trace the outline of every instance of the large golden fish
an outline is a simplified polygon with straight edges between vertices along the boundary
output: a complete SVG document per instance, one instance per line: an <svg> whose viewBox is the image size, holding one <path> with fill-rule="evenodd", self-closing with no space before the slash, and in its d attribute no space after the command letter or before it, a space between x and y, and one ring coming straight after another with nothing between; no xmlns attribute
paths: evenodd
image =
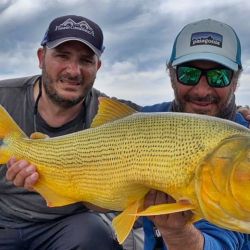
<svg viewBox="0 0 250 250"><path fill-rule="evenodd" d="M11 156L28 161L37 166L40 178L35 188L46 200L49 206L61 206L76 202L83 201L91 203L100 207L123 212L113 220L113 224L120 243L124 241L138 216L173 213L179 211L192 210L198 218L204 218L213 223L225 228L242 232L250 233L250 133L248 129L232 122L209 116L179 113L139 113L117 101L106 98L101 98L99 111L90 129L75 133L53 138L46 138L38 133L33 135L31 139L26 136L2 107L0 107L0 138L4 139L0 151L0 163L6 163ZM143 211L143 200L149 189L156 189L168 193L176 199L177 203L153 206Z"/></svg>

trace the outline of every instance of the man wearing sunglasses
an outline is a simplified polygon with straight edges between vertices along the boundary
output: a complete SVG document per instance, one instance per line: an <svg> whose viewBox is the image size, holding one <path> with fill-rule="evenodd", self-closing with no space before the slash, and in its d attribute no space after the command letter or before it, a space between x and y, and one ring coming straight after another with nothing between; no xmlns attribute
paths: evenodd
<svg viewBox="0 0 250 250"><path fill-rule="evenodd" d="M202 114L215 116L237 122L249 128L249 123L236 109L235 98L234 94L237 86L238 79L242 70L240 42L234 30L229 26L225 24L211 19L207 19L186 25L178 35L174 43L171 57L168 66L171 82L175 97L173 101L149 106L143 108L143 112L184 112ZM169 215L156 216L144 219L144 224L145 238L144 249L147 250L165 249L220 250L224 249L229 250L250 249L250 245L249 236L244 234L223 229L216 226L204 220L199 221L194 224L188 223L192 215L191 211ZM158 191L152 190L148 195L145 203L145 207L156 204L176 202L171 197Z"/></svg>
<svg viewBox="0 0 250 250"><path fill-rule="evenodd" d="M174 88L176 93L176 98L174 102L170 103L165 103L151 107L146 107L142 110L151 112L162 111L182 111L208 114L215 115L215 113L208 113L209 110L218 110L216 108L212 108L214 102L220 106L218 109L222 109L221 102L219 97L223 98L224 94L219 95L210 93L207 97L202 97L202 94L198 94L189 93L189 89L196 88L200 86L202 80L204 80L204 75L210 72L205 70L210 70L209 65L205 68L204 65L205 61L201 61L198 65L191 65L191 59L189 66L188 61L183 62L183 66L187 68L179 69L180 73L179 77L179 81L184 81L188 83L190 78L192 82L197 82L196 86L186 86L180 82L178 82L176 77L177 65L181 66L182 64L173 65L173 61L176 56L174 54L170 66L170 71ZM184 224L189 217L189 213L185 213L184 216L178 214L176 220L174 216L170 216L168 221L166 224L165 217L163 216L156 217L154 221L156 225L161 231L163 235L166 226L170 225L170 229L169 232L174 234L173 241L183 243L178 249L202 249L194 247L202 245L204 241L199 231L192 226L188 227ZM13 181L15 185L31 189L38 179L38 173L35 172L35 167L26 162L22 161L16 162L10 161L8 165L7 177L9 181ZM165 249L160 245L162 242L160 237L156 240L153 234L153 228L151 223L147 220L145 223L145 229L149 231L151 235L146 231L145 244L145 249L157 249L153 247L161 247L158 249ZM166 202L166 199L171 199L164 194L153 191L149 194L145 206L152 204L155 198L156 203L161 202ZM183 234L175 234L176 228L178 232L181 226L185 232L190 229L190 234L182 238L177 237ZM227 75L227 71L222 71L222 76L216 76L226 82L223 83L225 86L230 79L224 80L225 77L231 78ZM189 105L185 104L186 100L192 100L195 105L196 109L186 109ZM199 73L195 72L195 69L189 69L188 66L201 67L200 76L195 76ZM197 236L197 244L194 246L188 243L190 239L192 241L195 236ZM247 122L241 115L237 113L237 118ZM171 246L168 237L163 239ZM234 104L234 100L232 100L232 109L235 113ZM237 69L232 71L233 76L236 76ZM241 238L239 240L239 242L235 239L235 244L241 244ZM168 222L171 220L177 225L173 228L172 222ZM212 229L217 228L212 225L208 224ZM208 239L212 238L212 234L208 234ZM220 71L216 72L211 75L220 74ZM206 86L213 89L214 88L210 86L205 82ZM224 90L234 85L230 84L229 86L224 88ZM226 103L226 99L228 100L231 98L226 98L222 103ZM246 116L250 113L246 110L245 114ZM188 97L183 98L184 93ZM234 89L231 94L233 98ZM211 60L205 63L212 63ZM216 68L218 71L221 66ZM134 250L136 247L137 246L132 246ZM149 226L149 230L147 229L147 225ZM224 234L226 230L222 230ZM243 237L240 233L239 237ZM155 230L156 234L159 232ZM157 241L159 243L153 244ZM103 245L100 246L104 249ZM212 80L213 83L216 80ZM214 70L214 65L212 67ZM197 77L197 79L192 79Z"/></svg>

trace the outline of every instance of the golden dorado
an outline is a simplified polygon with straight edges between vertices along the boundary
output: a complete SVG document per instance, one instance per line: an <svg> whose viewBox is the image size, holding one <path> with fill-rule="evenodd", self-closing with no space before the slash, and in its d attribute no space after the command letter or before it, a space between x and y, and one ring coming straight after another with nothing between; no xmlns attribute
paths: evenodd
<svg viewBox="0 0 250 250"><path fill-rule="evenodd" d="M43 134L35 133L29 139L4 109L0 105L0 137L3 141L0 150L0 163L6 163L12 155L19 159L25 159L36 166L40 177L34 189L46 199L48 206L62 206L81 201L91 203L100 207L122 212L112 221L120 244L125 240L138 216L165 214L181 211L192 210L196 219L203 218L215 224L225 228L250 234L250 133L248 129L235 123L210 116L179 113L140 113L115 100L105 98L101 98L98 112L90 129L54 138L47 138ZM175 199L177 203L152 206L144 211L143 206L144 197L150 189L160 190L170 195Z"/></svg>

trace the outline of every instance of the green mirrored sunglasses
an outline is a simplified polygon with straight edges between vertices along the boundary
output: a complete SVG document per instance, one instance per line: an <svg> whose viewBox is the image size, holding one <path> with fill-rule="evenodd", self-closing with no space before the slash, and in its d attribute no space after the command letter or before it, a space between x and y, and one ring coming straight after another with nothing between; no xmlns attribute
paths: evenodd
<svg viewBox="0 0 250 250"><path fill-rule="evenodd" d="M203 69L191 66L185 66L179 65L181 66L177 66L176 71L178 81L183 84L189 86L193 86L198 84L202 75L205 75L209 86L217 88L222 88L230 85L233 75L233 70L224 67L220 68L207 69Z"/></svg>

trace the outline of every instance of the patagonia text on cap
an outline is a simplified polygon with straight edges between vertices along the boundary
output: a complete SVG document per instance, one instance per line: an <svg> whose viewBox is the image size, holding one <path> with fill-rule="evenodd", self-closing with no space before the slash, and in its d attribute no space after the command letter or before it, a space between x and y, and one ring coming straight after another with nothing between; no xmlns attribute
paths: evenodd
<svg viewBox="0 0 250 250"><path fill-rule="evenodd" d="M180 32L176 38L174 44L170 60L170 63L174 66L187 62L197 60L206 60L213 61L217 63L221 64L235 71L242 67L241 60L241 47L239 39L233 28L228 25L215 20L210 19L207 19L192 23L185 26Z"/></svg>

